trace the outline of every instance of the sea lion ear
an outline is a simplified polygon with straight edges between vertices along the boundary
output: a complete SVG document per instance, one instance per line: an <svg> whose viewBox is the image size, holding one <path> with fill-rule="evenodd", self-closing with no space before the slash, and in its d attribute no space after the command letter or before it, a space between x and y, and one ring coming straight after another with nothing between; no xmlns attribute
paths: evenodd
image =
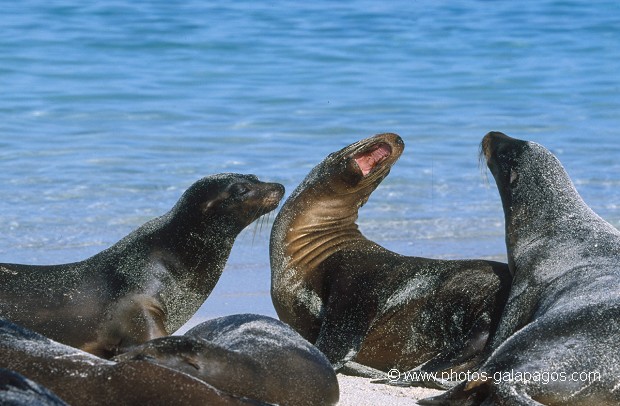
<svg viewBox="0 0 620 406"><path fill-rule="evenodd" d="M194 356L182 355L181 358L185 363L194 368L197 370L200 370L201 368L199 363Z"/></svg>
<svg viewBox="0 0 620 406"><path fill-rule="evenodd" d="M230 193L226 191L221 191L199 205L200 209L203 214L205 214L215 209L223 202L230 197Z"/></svg>
<svg viewBox="0 0 620 406"><path fill-rule="evenodd" d="M201 204L200 207L202 213L205 214L209 212L214 206L216 206L219 201L219 199L212 199L208 201Z"/></svg>
<svg viewBox="0 0 620 406"><path fill-rule="evenodd" d="M519 176L518 172L513 169L511 169L510 172L510 177L509 184L511 185L517 180Z"/></svg>

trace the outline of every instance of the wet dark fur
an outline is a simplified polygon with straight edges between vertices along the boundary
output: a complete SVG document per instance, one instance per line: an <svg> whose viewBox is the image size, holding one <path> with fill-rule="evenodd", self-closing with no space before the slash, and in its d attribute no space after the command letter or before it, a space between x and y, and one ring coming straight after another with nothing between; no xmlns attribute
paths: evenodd
<svg viewBox="0 0 620 406"><path fill-rule="evenodd" d="M203 322L181 336L164 337L150 341L118 356L114 360L145 360L188 373L225 392L270 403L292 406L324 406L336 404L340 395L335 373L326 357L287 325L270 317L251 314L238 314Z"/></svg>
<svg viewBox="0 0 620 406"><path fill-rule="evenodd" d="M4 368L0 368L0 404L7 406L67 406L67 404L46 388L26 378L22 375L16 372Z"/></svg>
<svg viewBox="0 0 620 406"><path fill-rule="evenodd" d="M440 260L405 256L392 252L365 238L359 231L356 224L358 210L385 177L400 155L404 144L396 134L383 134L357 142L330 155L312 171L286 202L276 219L271 236L272 300L280 318L292 326L327 355L337 369L352 361L384 371L394 368L404 370L420 366L429 371L462 370L475 366L489 335L496 327L510 282L507 264L483 260ZM354 159L381 144L392 151L390 156L378 164L364 177Z"/></svg>
<svg viewBox="0 0 620 406"><path fill-rule="evenodd" d="M580 197L562 166L555 156L538 144L511 138L501 133L494 132L486 135L482 143L482 151L497 184L505 214L507 252L514 279L508 300L497 331L490 342L493 352L478 371L489 378L465 382L442 395L419 402L430 405L539 405L620 405L620 353L618 345L620 334L620 232L595 214ZM529 380L517 378L526 373L530 373ZM511 374L518 377L510 380Z"/></svg>
<svg viewBox="0 0 620 406"><path fill-rule="evenodd" d="M77 349L58 343L4 319L0 318L0 368L10 369L46 387L70 405L75 406L142 405L159 406L180 405L189 406L220 405L224 406L259 405L264 403L232 396L186 374L144 361L114 362L102 359Z"/></svg>
<svg viewBox="0 0 620 406"><path fill-rule="evenodd" d="M276 207L284 192L282 185L260 182L254 175L220 174L204 178L191 185L170 212L143 225L111 247L81 262L58 265L40 265L0 264L0 315L58 341L104 357L110 357L126 348L173 332L188 320L202 304L218 281L235 239L239 232L257 218Z"/></svg>

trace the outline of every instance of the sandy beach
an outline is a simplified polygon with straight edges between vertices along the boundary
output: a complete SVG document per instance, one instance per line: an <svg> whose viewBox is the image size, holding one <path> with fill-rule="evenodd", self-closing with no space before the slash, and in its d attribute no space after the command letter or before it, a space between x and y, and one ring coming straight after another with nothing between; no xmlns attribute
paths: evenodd
<svg viewBox="0 0 620 406"><path fill-rule="evenodd" d="M418 405L417 400L432 396L438 395L442 391L431 389L410 387L408 388L397 387L381 384L372 383L371 379L342 375L338 375L338 379L340 387L340 401L337 405L344 406L373 406L382 405L399 406Z"/></svg>

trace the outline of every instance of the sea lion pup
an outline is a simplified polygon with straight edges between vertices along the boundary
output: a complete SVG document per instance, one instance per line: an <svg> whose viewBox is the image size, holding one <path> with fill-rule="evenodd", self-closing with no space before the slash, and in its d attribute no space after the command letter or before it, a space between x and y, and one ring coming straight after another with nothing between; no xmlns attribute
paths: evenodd
<svg viewBox="0 0 620 406"><path fill-rule="evenodd" d="M97 357L83 351L56 342L4 319L0 318L0 367L12 370L46 387L71 406L90 405L159 405L163 406L176 405L190 406L219 405L239 406L244 405L263 405L264 403L234 396L223 392L187 374L144 361L114 362Z"/></svg>
<svg viewBox="0 0 620 406"><path fill-rule="evenodd" d="M339 388L335 372L326 357L287 325L270 317L251 314L241 314L219 318L202 323L180 336L163 337L150 341L116 357L115 361L146 360L190 374L227 393L284 406L316 406L337 404L339 397Z"/></svg>
<svg viewBox="0 0 620 406"><path fill-rule="evenodd" d="M402 371L425 364L425 370L463 369L471 365L485 344L499 317L510 277L506 264L483 260L439 260L398 255L363 237L356 223L359 209L386 176L403 151L404 143L397 134L381 134L357 142L329 155L325 160L315 167L284 204L273 225L270 244L272 275L271 295L278 316L323 351L338 370L345 364L347 372L367 374L356 369L360 364L384 371L397 367Z"/></svg>
<svg viewBox="0 0 620 406"><path fill-rule="evenodd" d="M562 166L555 156L539 144L515 139L498 132L490 132L482 140L482 152L497 183L505 215L506 241L509 263L515 279L497 331L490 342L494 351L481 367L478 375L440 396L424 400L421 404L471 405L475 404L528 405L620 405L620 353L618 345L620 334L620 232L593 212L580 197Z"/></svg>
<svg viewBox="0 0 620 406"><path fill-rule="evenodd" d="M67 404L46 388L30 380L18 373L4 368L0 368L0 404L6 406L30 406L34 405L41 406L67 406Z"/></svg>
<svg viewBox="0 0 620 406"><path fill-rule="evenodd" d="M58 341L106 358L121 352L126 348L173 332L191 318L208 296L219 279L236 237L241 230L262 215L276 208L285 191L281 184L260 182L254 175L220 174L203 178L190 186L177 203L167 214L146 223L109 248L81 262L47 266L37 265L0 264L0 315Z"/></svg>

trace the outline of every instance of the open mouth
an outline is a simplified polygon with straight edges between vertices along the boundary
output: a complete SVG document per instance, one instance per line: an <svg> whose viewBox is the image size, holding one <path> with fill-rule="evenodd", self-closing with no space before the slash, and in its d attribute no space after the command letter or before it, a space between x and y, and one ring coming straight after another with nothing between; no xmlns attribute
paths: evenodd
<svg viewBox="0 0 620 406"><path fill-rule="evenodd" d="M363 176L367 176L375 168L384 161L391 155L392 149L389 144L385 143L380 143L373 146L369 149L365 151L355 155L353 158L362 172Z"/></svg>

